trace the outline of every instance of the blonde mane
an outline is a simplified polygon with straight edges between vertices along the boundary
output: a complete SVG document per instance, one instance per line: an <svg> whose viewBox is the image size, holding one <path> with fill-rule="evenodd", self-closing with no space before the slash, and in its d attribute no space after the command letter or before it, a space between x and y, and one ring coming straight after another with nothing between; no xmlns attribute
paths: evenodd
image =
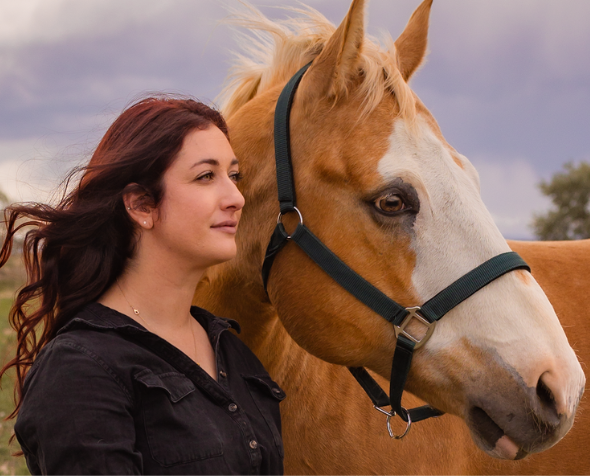
<svg viewBox="0 0 590 476"><path fill-rule="evenodd" d="M241 52L234 52L234 61L224 87L218 99L223 113L227 117L231 117L234 113L255 96L279 84L285 84L296 71L319 55L325 45L337 28L319 12L308 6L284 9L299 16L273 22L253 6L243 2L244 11L234 11L224 22L236 27L244 28L248 32L236 31L238 41L241 45ZM396 47L392 38L388 36L384 39L385 48L375 39L365 36L360 54L359 65L364 74L359 93L364 97L364 106L361 116L370 113L381 101L386 93L394 93L399 105L401 117L413 123L416 113L415 99L412 91L402 77L398 64Z"/></svg>

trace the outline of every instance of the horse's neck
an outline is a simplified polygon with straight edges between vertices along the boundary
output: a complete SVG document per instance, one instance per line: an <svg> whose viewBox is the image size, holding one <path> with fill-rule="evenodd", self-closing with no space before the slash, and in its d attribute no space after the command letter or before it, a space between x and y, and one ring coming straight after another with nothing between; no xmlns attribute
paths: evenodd
<svg viewBox="0 0 590 476"><path fill-rule="evenodd" d="M298 350L302 351L292 340L282 325L274 309L266 297L264 290L255 285L255 279L239 267L242 265L237 260L209 269L197 288L194 303L219 316L234 319L240 324L241 330L239 337L258 357L272 376L281 375L283 366L289 366L291 361L297 358Z"/></svg>
<svg viewBox="0 0 590 476"><path fill-rule="evenodd" d="M381 475L394 472L406 474L430 472L441 473L458 473L466 471L459 459L454 461L453 456L465 451L468 435L451 431L461 443L445 452L425 457L432 445L432 434L449 434L449 426L463 425L458 419L437 419L413 430L405 445L388 438L384 416L373 409L370 401L345 367L328 363L308 353L289 336L265 295L239 267L239 262L232 262L210 270L199 285L194 302L219 316L237 319L242 329L240 337L255 353L272 376L289 396L281 405L286 472L294 474L365 474L368 468ZM415 406L420 403L412 396L408 395L408 403ZM375 375L384 387L388 382Z"/></svg>

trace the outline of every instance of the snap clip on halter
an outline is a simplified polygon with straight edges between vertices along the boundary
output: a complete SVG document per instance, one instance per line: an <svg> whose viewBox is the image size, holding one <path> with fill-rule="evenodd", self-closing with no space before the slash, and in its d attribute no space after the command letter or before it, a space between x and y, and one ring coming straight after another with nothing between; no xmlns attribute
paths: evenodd
<svg viewBox="0 0 590 476"><path fill-rule="evenodd" d="M392 438L400 440L404 438L408 433L410 429L412 421L409 412L403 407L402 407L406 412L408 420L406 428L402 435L398 435L394 434L391 425L391 418L397 415L395 411L388 412L379 407L374 404L374 408L387 416L386 425L387 423L387 429L390 436Z"/></svg>

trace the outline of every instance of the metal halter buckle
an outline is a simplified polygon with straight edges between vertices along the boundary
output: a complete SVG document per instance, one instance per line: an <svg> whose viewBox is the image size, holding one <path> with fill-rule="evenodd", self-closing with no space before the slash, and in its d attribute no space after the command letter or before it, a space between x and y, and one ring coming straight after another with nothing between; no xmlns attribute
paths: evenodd
<svg viewBox="0 0 590 476"><path fill-rule="evenodd" d="M402 435L398 435L394 434L391 425L391 418L397 415L395 411L388 412L379 407L374 404L374 408L378 411L386 415L387 417L386 423L388 432L391 438L401 440L406 436L410 429L412 421L409 412L403 407L402 407L406 412L408 420L406 428Z"/></svg>
<svg viewBox="0 0 590 476"><path fill-rule="evenodd" d="M409 313L399 326L394 326L394 330L397 338L401 334L416 344L415 345L414 349L420 348L429 339L433 332L437 321L430 322L418 313L422 309L418 306L405 308ZM427 329L426 334L420 339L415 337L408 333L405 329L412 319L416 319L428 328Z"/></svg>
<svg viewBox="0 0 590 476"><path fill-rule="evenodd" d="M297 212L297 213L299 217L300 225L303 225L303 218L301 213L297 207L293 207L293 210L286 211L288 212L293 211ZM277 224L282 223L282 219L283 213L281 212L279 212L277 219ZM290 239L292 235L288 235L286 239Z"/></svg>

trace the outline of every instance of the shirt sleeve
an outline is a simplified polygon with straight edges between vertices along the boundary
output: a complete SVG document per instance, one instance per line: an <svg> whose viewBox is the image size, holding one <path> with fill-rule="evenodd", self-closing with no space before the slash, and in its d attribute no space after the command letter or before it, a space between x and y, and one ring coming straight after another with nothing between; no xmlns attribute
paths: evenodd
<svg viewBox="0 0 590 476"><path fill-rule="evenodd" d="M34 474L142 474L142 456L135 448L135 425L133 415L133 401L129 391L106 364L89 351L72 343L62 342L57 345L50 344L27 380L23 402L15 426L15 432L25 455L29 469Z"/></svg>

